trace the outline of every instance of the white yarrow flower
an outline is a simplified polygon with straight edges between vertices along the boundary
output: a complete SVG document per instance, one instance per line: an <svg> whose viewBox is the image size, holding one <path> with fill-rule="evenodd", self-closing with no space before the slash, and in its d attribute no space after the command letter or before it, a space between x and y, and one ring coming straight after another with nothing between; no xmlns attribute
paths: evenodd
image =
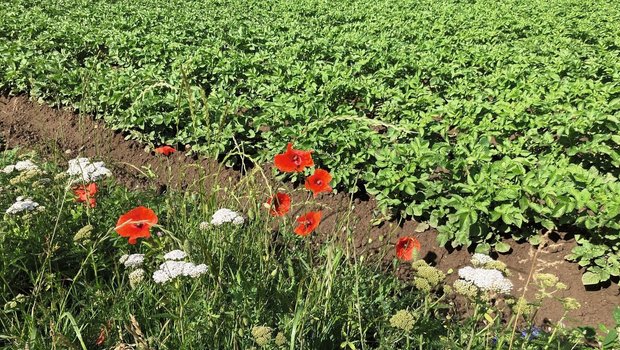
<svg viewBox="0 0 620 350"><path fill-rule="evenodd" d="M92 162L87 158L77 158L69 161L69 167L67 173L72 177L76 178L77 181L92 182L104 177L111 176L112 174L110 170L106 168L103 162Z"/></svg>
<svg viewBox="0 0 620 350"><path fill-rule="evenodd" d="M159 269L153 273L153 278L156 283L165 283L181 275L182 275L185 262L175 261L167 261L160 265Z"/></svg>
<svg viewBox="0 0 620 350"><path fill-rule="evenodd" d="M6 174L8 174L14 171L15 169L15 165L9 165L4 168L3 168L2 172Z"/></svg>
<svg viewBox="0 0 620 350"><path fill-rule="evenodd" d="M182 275L185 267L186 262L169 260L165 262L160 265L159 269L166 272L173 278Z"/></svg>
<svg viewBox="0 0 620 350"><path fill-rule="evenodd" d="M6 166L2 171L7 174L12 172L16 170L19 171L39 170L39 167L36 165L30 160L25 160L23 161L19 161L15 164Z"/></svg>
<svg viewBox="0 0 620 350"><path fill-rule="evenodd" d="M505 294L509 294L512 290L513 286L512 282L505 277L501 271L494 269L475 268L468 266L463 268L459 269L458 274L461 279L471 282L477 287L484 291L496 292Z"/></svg>
<svg viewBox="0 0 620 350"><path fill-rule="evenodd" d="M38 170L40 168L30 160L25 160L23 161L18 161L15 165L15 170L20 171Z"/></svg>
<svg viewBox="0 0 620 350"><path fill-rule="evenodd" d="M25 198L20 196L21 197L17 197L16 202L9 207L6 211L7 214L16 214L25 211L30 211L36 209L40 205L29 198Z"/></svg>
<svg viewBox="0 0 620 350"><path fill-rule="evenodd" d="M193 263L180 261L168 260L160 265L159 269L153 273L153 280L157 283L161 284L169 281L180 276L185 276L195 278L207 272L207 266L204 264L196 265Z"/></svg>
<svg viewBox="0 0 620 350"><path fill-rule="evenodd" d="M120 262L127 268L135 268L139 267L143 264L144 260L144 254L134 254L128 255L124 254L126 255L121 256Z"/></svg>
<svg viewBox="0 0 620 350"><path fill-rule="evenodd" d="M211 224L217 226L221 225L225 223L232 223L235 225L242 225L245 220L243 216L239 213L227 208L222 208L215 212L212 217Z"/></svg>
<svg viewBox="0 0 620 350"><path fill-rule="evenodd" d="M192 263L187 263L184 267L183 275L186 276L193 278L196 278L203 274L207 273L207 265L205 264L195 265Z"/></svg>
<svg viewBox="0 0 620 350"><path fill-rule="evenodd" d="M166 272L162 270L158 270L154 272L152 277L155 283L162 284L168 282L171 278L171 276Z"/></svg>
<svg viewBox="0 0 620 350"><path fill-rule="evenodd" d="M165 260L180 260L184 259L187 255L186 253L180 250L174 250L165 254L164 257Z"/></svg>

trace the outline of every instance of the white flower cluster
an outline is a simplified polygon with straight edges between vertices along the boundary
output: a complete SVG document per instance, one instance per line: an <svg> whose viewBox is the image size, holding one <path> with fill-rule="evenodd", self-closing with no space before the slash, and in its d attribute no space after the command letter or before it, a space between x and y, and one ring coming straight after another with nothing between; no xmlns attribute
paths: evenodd
<svg viewBox="0 0 620 350"><path fill-rule="evenodd" d="M501 271L494 269L476 268L469 266L459 269L458 274L460 278L467 282L469 282L478 288L483 291L508 294L512 291L513 285L511 281L505 277Z"/></svg>
<svg viewBox="0 0 620 350"><path fill-rule="evenodd" d="M7 214L15 214L19 213L23 211L30 211L36 209L40 205L29 198L25 198L21 196L16 198L16 202L9 207L6 211Z"/></svg>
<svg viewBox="0 0 620 350"><path fill-rule="evenodd" d="M180 276L185 276L193 278L199 277L207 272L207 264L202 264L196 265L192 262L178 261L188 256L185 252L178 250L174 250L164 255L166 261L160 265L158 270L153 273L153 279L156 283L161 284L168 282L173 279Z"/></svg>
<svg viewBox="0 0 620 350"><path fill-rule="evenodd" d="M35 170L39 170L39 167L29 160L26 160L22 161L18 161L16 164L7 166L1 171L7 174L12 172L16 170L20 172L23 171Z"/></svg>
<svg viewBox="0 0 620 350"><path fill-rule="evenodd" d="M77 178L78 181L90 182L95 181L103 177L111 176L111 171L105 167L103 162L92 162L87 158L77 158L69 161L69 167L67 173L72 177Z"/></svg>
<svg viewBox="0 0 620 350"><path fill-rule="evenodd" d="M481 267L485 265L494 261L494 259L489 256L485 254L478 253L474 253L471 259L471 262L474 267Z"/></svg>
<svg viewBox="0 0 620 350"><path fill-rule="evenodd" d="M125 267L134 269L139 267L143 264L144 260L144 254L132 254L130 255L124 254L119 260L120 263L124 264Z"/></svg>
<svg viewBox="0 0 620 350"><path fill-rule="evenodd" d="M242 225L245 221L244 217L239 213L227 208L223 208L216 211L212 216L211 225L219 226L225 223L232 223L236 225Z"/></svg>
<svg viewBox="0 0 620 350"><path fill-rule="evenodd" d="M183 260L187 255L186 253L182 251L177 249L169 252L164 255L164 259L167 260Z"/></svg>

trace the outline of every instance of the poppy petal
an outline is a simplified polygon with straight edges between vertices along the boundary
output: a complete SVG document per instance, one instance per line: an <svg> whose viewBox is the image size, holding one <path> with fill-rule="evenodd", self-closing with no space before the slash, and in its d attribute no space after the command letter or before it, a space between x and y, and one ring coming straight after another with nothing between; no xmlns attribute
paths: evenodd
<svg viewBox="0 0 620 350"><path fill-rule="evenodd" d="M87 186L87 190L90 195L93 196L97 193L97 187L96 183L91 183Z"/></svg>
<svg viewBox="0 0 620 350"><path fill-rule="evenodd" d="M295 234L302 236L306 236L317 228L321 220L321 211L315 212L309 212L303 215L296 219L298 226L294 230Z"/></svg>
<svg viewBox="0 0 620 350"><path fill-rule="evenodd" d="M330 193L332 189L329 183L332 179L331 175L328 171L321 169L316 169L313 174L306 178L305 184L305 188L313 192L314 197L317 197L319 193L324 192Z"/></svg>
<svg viewBox="0 0 620 350"><path fill-rule="evenodd" d="M270 215L275 216L284 216L290 209L291 203L291 199L289 195L285 193L278 192L272 197L268 199L266 203L270 206Z"/></svg>
<svg viewBox="0 0 620 350"><path fill-rule="evenodd" d="M87 186L81 185L73 189L73 191L76 197L76 202L80 203L84 202L88 202L90 206L94 208L96 204L95 197L96 192L97 194L97 187L96 183L91 183Z"/></svg>
<svg viewBox="0 0 620 350"><path fill-rule="evenodd" d="M166 145L154 149L155 152L163 155L168 156L173 153L176 152L176 149L170 146Z"/></svg>
<svg viewBox="0 0 620 350"><path fill-rule="evenodd" d="M421 248L420 242L416 238L407 236L405 237L400 237L396 245L396 255L399 260L407 262L413 260L419 252Z"/></svg>
<svg viewBox="0 0 620 350"><path fill-rule="evenodd" d="M117 222L115 229L118 234L123 237L127 237L129 244L134 244L137 242L137 238L150 238L150 228L158 223L157 215L151 209L141 206L139 206L120 216Z"/></svg>
<svg viewBox="0 0 620 350"><path fill-rule="evenodd" d="M311 155L312 151L308 151L298 150L294 149L292 143L288 143L287 146L286 152L281 154L277 154L274 158L274 163L277 169L283 172L299 172L303 171L306 167L310 167L314 165Z"/></svg>

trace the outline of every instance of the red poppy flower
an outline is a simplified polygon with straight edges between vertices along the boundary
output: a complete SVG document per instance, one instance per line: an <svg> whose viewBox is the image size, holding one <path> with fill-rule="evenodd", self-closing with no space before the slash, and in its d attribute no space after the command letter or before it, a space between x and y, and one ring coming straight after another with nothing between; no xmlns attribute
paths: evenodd
<svg viewBox="0 0 620 350"><path fill-rule="evenodd" d="M120 236L129 238L128 243L133 245L137 243L138 238L150 238L150 228L158 223L158 217L151 209L141 206L139 206L120 216L115 229Z"/></svg>
<svg viewBox="0 0 620 350"><path fill-rule="evenodd" d="M286 152L275 156L274 161L276 168L283 172L299 172L303 171L306 167L315 166L311 156L312 151L305 151L293 149L292 143L288 143Z"/></svg>
<svg viewBox="0 0 620 350"><path fill-rule="evenodd" d="M289 195L285 193L278 192L275 195L268 199L266 203L270 206L270 211L269 211L272 216L283 216L290 210L291 204L291 199Z"/></svg>
<svg viewBox="0 0 620 350"><path fill-rule="evenodd" d="M329 186L329 182L332 180L332 176L328 171L321 169L316 169L314 173L310 176L306 178L305 184L305 188L313 192L315 198L320 192L331 192L332 188Z"/></svg>
<svg viewBox="0 0 620 350"><path fill-rule="evenodd" d="M168 156L173 153L176 152L176 149L170 146L165 145L167 146L162 146L154 149L155 152L163 155Z"/></svg>
<svg viewBox="0 0 620 350"><path fill-rule="evenodd" d="M412 260L416 257L420 250L421 246L419 242L416 238L407 236L405 237L400 237L396 245L396 255L399 260L407 262Z"/></svg>
<svg viewBox="0 0 620 350"><path fill-rule="evenodd" d="M87 186L81 185L73 189L73 191L76 196L76 201L79 203L84 203L88 202L91 208L95 208L96 204L95 194L97 193L97 187L96 183L91 183Z"/></svg>
<svg viewBox="0 0 620 350"><path fill-rule="evenodd" d="M309 212L303 215L296 219L298 226L293 230L296 234L301 236L305 236L312 232L319 225L321 218L321 212L319 211L317 212Z"/></svg>

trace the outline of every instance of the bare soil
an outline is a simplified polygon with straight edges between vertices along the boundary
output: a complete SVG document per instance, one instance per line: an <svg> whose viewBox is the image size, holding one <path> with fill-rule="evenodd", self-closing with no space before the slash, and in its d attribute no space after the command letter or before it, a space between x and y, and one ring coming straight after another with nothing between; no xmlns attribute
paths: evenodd
<svg viewBox="0 0 620 350"><path fill-rule="evenodd" d="M0 97L0 137L8 148L17 147L36 150L43 155L53 155L55 159L67 160L80 156L95 158L104 161L113 168L116 179L129 188L143 188L155 185L162 192L169 188L188 189L199 188L209 190L222 188L244 182L245 176L242 172L227 168L213 160L191 156L178 152L166 158L145 150L145 146L133 141L125 140L124 135L110 130L90 116L79 115L71 111L51 108L31 101L24 96L15 97ZM453 270L469 265L471 252L464 249L447 249L437 245L435 231L431 229L420 233L415 233L416 221L388 222L378 226L370 224L377 216L376 202L371 198L343 193L320 196L320 202L325 217L313 239L316 244L327 239L339 240L368 261L382 261L385 272L398 274L401 278L409 278L412 274L407 264L394 265L394 245L400 236L412 235L418 238L422 247L421 256L444 271ZM569 313L563 323L574 326L596 326L600 324L613 325L611 314L613 307L620 304L620 291L616 282L590 291L581 284L582 272L577 264L568 262L564 258L576 244L569 234L558 232L552 235L552 242L537 254L533 271L552 273L568 286L567 290L557 293L558 297L573 297L581 303L581 309ZM515 285L514 295L521 296L534 262L536 248L528 244L507 240L512 249L508 254L498 255L498 260L506 262L512 274L511 279ZM539 323L545 321L558 322L565 313L559 301L547 300L541 306L536 318ZM266 165L251 173L256 177L264 179L271 185L275 184L270 167ZM304 191L293 191L293 203L302 203L308 198ZM525 297L533 298L535 287L530 283ZM296 207L293 214L299 214L303 208ZM448 277L454 281L456 272ZM269 186L264 186L266 197ZM286 185L290 191L294 186ZM155 176L144 176L149 173Z"/></svg>

